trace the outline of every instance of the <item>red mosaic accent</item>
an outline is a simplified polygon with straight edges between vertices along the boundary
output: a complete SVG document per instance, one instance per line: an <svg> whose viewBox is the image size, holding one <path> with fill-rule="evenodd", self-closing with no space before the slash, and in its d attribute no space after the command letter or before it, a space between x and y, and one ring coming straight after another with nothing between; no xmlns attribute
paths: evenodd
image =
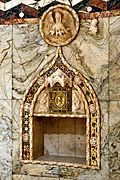
<svg viewBox="0 0 120 180"><path fill-rule="evenodd" d="M94 6L101 9L106 10L107 10L107 9L108 5L107 7L108 4L109 3L101 0L89 0L89 5Z"/></svg>

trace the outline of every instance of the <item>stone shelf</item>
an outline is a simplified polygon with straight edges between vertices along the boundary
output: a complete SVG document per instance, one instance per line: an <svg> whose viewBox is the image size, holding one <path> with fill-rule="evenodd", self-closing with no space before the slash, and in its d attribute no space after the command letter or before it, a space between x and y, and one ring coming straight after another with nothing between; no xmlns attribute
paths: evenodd
<svg viewBox="0 0 120 180"><path fill-rule="evenodd" d="M56 156L48 155L45 155L41 156L34 160L45 161L49 161L47 162L52 161L53 163L53 161L57 162L70 163L75 164L73 163L77 164L75 163L82 164L86 164L86 160L83 156L83 158L77 157L73 157L67 156L69 157L63 156Z"/></svg>

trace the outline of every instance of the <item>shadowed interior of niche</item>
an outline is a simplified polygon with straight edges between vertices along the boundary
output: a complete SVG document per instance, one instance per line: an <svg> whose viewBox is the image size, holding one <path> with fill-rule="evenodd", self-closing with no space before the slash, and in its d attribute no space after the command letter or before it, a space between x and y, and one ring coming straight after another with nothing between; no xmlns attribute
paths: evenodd
<svg viewBox="0 0 120 180"><path fill-rule="evenodd" d="M34 116L33 121L33 160L37 160L61 162L76 163L82 164L86 164L86 118L66 117L38 117Z"/></svg>

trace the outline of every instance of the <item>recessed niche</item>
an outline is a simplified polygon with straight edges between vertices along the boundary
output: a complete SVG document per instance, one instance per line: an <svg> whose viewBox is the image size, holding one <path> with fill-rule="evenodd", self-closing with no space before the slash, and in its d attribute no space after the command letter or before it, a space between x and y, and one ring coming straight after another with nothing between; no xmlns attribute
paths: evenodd
<svg viewBox="0 0 120 180"><path fill-rule="evenodd" d="M21 108L21 159L28 163L32 161L37 162L41 164L63 162L64 162L68 167L69 163L79 166L84 167L100 168L100 113L99 104L95 93L92 87L86 78L76 70L69 65L64 58L61 49L58 48L55 59L51 63L51 64L36 77L31 84L31 86L27 89Z"/></svg>
<svg viewBox="0 0 120 180"><path fill-rule="evenodd" d="M70 117L34 117L33 120L33 135L34 133L33 140L33 160L47 161L64 162L73 163L86 164L86 118Z"/></svg>

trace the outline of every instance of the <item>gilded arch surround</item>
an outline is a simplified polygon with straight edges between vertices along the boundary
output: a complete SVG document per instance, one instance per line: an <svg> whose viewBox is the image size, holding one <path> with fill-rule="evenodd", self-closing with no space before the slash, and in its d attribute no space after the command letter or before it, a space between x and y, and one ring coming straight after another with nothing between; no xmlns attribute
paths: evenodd
<svg viewBox="0 0 120 180"><path fill-rule="evenodd" d="M78 113L74 112L68 113L50 113L49 111L44 113L39 113L38 117L39 116L52 117L77 117L79 118L86 117L86 163L85 165L77 164L79 166L95 168L99 168L100 166L100 113L99 104L95 93L92 87L86 78L79 72L73 68L68 64L63 56L61 48L57 48L56 56L49 65L46 69L39 73L35 79L33 81L27 90L24 96L23 102L21 108L21 159L28 162L29 164L29 161L33 161L33 121L34 109L37 97L43 89L44 87L48 87L48 83L49 85L52 79L51 87L52 86L53 86L56 81L54 77L54 75L58 69L62 72L64 77L62 80L63 84L61 85L64 86L64 82L67 81L71 87L72 88L74 87L79 93L83 100L85 108L85 114ZM43 164L45 162L39 162Z"/></svg>

